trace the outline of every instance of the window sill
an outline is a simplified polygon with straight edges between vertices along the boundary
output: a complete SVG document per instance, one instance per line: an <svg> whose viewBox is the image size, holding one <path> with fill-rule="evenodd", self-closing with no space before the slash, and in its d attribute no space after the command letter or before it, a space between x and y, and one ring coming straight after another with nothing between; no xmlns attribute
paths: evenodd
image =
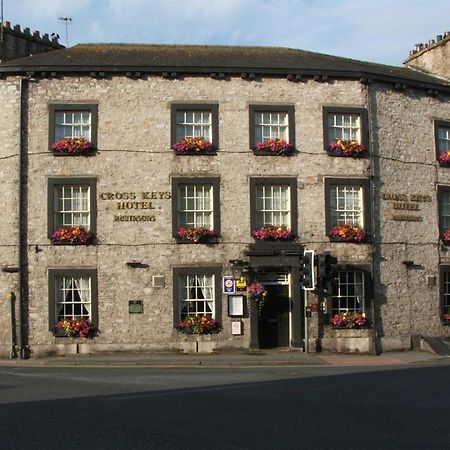
<svg viewBox="0 0 450 450"><path fill-rule="evenodd" d="M333 150L327 149L326 152L328 156L335 157L339 157L351 159L367 159L368 157L367 151L361 154L362 153L344 154L342 151L338 150Z"/></svg>
<svg viewBox="0 0 450 450"><path fill-rule="evenodd" d="M273 156L284 157L293 156L299 152L294 149L292 150L276 152L268 150L260 150L252 149L253 154L256 156Z"/></svg>
<svg viewBox="0 0 450 450"><path fill-rule="evenodd" d="M52 245L59 246L84 246L95 245L95 243L94 241L86 242L74 242L58 240L52 240L51 243Z"/></svg>
<svg viewBox="0 0 450 450"><path fill-rule="evenodd" d="M368 239L366 239L363 241L358 241L353 239L339 238L330 238L329 236L329 240L331 243L356 244L360 245L363 244L369 244Z"/></svg>
<svg viewBox="0 0 450 450"><path fill-rule="evenodd" d="M173 153L177 156L213 156L217 155L217 150L209 150L205 151L201 150L198 151L194 150L186 151L182 152L173 150Z"/></svg>
<svg viewBox="0 0 450 450"><path fill-rule="evenodd" d="M218 236L212 237L203 237L201 238L197 241L191 239L181 238L177 236L176 235L175 239L178 244L184 244L205 245L211 245L218 244L219 240Z"/></svg>
<svg viewBox="0 0 450 450"><path fill-rule="evenodd" d="M96 149L92 149L87 151L75 153L68 152L62 151L56 151L52 149L51 151L55 157L75 157L86 156L84 157L91 156L95 156L97 152Z"/></svg>

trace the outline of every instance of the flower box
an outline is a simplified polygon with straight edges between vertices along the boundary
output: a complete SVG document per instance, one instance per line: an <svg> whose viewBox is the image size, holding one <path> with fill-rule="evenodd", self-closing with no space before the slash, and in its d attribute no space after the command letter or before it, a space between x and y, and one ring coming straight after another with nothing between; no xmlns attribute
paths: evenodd
<svg viewBox="0 0 450 450"><path fill-rule="evenodd" d="M252 232L252 236L257 240L264 241L285 241L293 239L293 235L291 230L285 226L265 226L267 227L262 227Z"/></svg>
<svg viewBox="0 0 450 450"><path fill-rule="evenodd" d="M177 237L183 242L187 242L198 243L202 244L215 242L217 236L214 230L212 230L205 228L199 228L181 227L177 233Z"/></svg>
<svg viewBox="0 0 450 450"><path fill-rule="evenodd" d="M438 162L441 167L450 167L450 150L446 151L441 151L438 156Z"/></svg>
<svg viewBox="0 0 450 450"><path fill-rule="evenodd" d="M442 243L447 246L450 245L450 228L448 229L447 229L442 233L441 238Z"/></svg>
<svg viewBox="0 0 450 450"><path fill-rule="evenodd" d="M80 226L65 226L59 228L53 232L51 236L51 240L54 245L88 245L93 243L94 237L93 233Z"/></svg>
<svg viewBox="0 0 450 450"><path fill-rule="evenodd" d="M331 156L346 157L351 157L356 158L365 156L366 152L366 147L354 140L336 139L330 143L327 149L327 153Z"/></svg>
<svg viewBox="0 0 450 450"><path fill-rule="evenodd" d="M96 327L87 319L65 319L58 322L54 325L53 329L55 336L65 336L75 338L92 338L97 335L98 331Z"/></svg>
<svg viewBox="0 0 450 450"><path fill-rule="evenodd" d="M375 354L375 341L374 330L371 328L357 328L359 329L338 328L331 326L325 326L324 330L324 334L320 341L321 350L331 352L349 354Z"/></svg>
<svg viewBox="0 0 450 450"><path fill-rule="evenodd" d="M368 326L368 322L364 314L356 312L350 312L346 311L338 314L335 314L332 318L330 322L333 328L338 328L355 329L364 328Z"/></svg>
<svg viewBox="0 0 450 450"><path fill-rule="evenodd" d="M93 143L88 140L84 138L80 137L81 138L65 138L52 144L51 148L55 156L85 156L92 155L95 149Z"/></svg>
<svg viewBox="0 0 450 450"><path fill-rule="evenodd" d="M330 241L335 242L340 242L361 243L365 242L368 238L368 234L361 228L357 226L348 224L341 225L335 226L330 230L329 237Z"/></svg>
<svg viewBox="0 0 450 450"><path fill-rule="evenodd" d="M214 155L216 152L213 144L202 137L186 137L173 145L172 148L175 154L180 155Z"/></svg>
<svg viewBox="0 0 450 450"><path fill-rule="evenodd" d="M198 335L215 334L219 333L221 330L221 326L217 321L210 317L203 315L198 315L196 316L189 316L179 322L176 327L179 332L186 334L194 334Z"/></svg>
<svg viewBox="0 0 450 450"><path fill-rule="evenodd" d="M291 155L294 151L294 146L283 139L275 138L271 139L268 139L262 142L257 143L254 152L255 155L276 156L287 156Z"/></svg>

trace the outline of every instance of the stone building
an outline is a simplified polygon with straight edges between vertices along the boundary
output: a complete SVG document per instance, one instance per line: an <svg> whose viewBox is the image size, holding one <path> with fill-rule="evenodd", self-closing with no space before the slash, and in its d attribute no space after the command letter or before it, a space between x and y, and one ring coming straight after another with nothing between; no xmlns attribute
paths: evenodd
<svg viewBox="0 0 450 450"><path fill-rule="evenodd" d="M450 226L450 89L448 66L430 64L425 54L448 48L448 36L410 56L407 67L393 67L293 49L256 47L102 44L80 45L11 60L0 65L0 149L3 208L0 239L0 293L0 354L23 357L54 353L148 350L206 351L232 349L308 346L307 350L378 352L410 348L416 336L449 336L450 301L450 237L444 233ZM75 318L85 318L99 330L93 339L65 337L54 324ZM208 335L182 333L176 325L191 316L205 316L218 322L222 331ZM360 329L343 329L330 323L347 312L368 323ZM245 289L255 281L269 294L258 302ZM316 262L314 286L308 289L308 266L305 252Z"/></svg>

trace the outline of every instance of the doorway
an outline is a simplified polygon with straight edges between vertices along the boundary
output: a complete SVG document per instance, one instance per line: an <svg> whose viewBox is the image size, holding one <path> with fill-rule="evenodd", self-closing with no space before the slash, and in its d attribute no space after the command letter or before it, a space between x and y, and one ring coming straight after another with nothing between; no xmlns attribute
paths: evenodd
<svg viewBox="0 0 450 450"><path fill-rule="evenodd" d="M291 340L291 305L290 274L287 269L275 268L277 269L259 269L258 274L258 281L264 285L268 293L266 300L260 309L258 321L258 335L260 348L266 348L289 347Z"/></svg>

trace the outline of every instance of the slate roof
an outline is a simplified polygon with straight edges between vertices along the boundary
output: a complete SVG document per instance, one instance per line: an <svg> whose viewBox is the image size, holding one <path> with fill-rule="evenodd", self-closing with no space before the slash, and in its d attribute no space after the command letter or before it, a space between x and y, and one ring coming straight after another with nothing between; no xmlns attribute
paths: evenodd
<svg viewBox="0 0 450 450"><path fill-rule="evenodd" d="M134 72L159 74L164 73L189 74L206 74L221 73L225 76L229 75L254 74L258 76L276 76L299 75L307 77L313 76L345 78L365 78L404 83L413 85L450 90L450 83L434 76L408 68L384 65L290 48L201 45L158 45L136 44L80 44L72 47L8 61L0 65L0 74L17 74L47 72L58 74L87 74L95 72L104 72L105 74Z"/></svg>

